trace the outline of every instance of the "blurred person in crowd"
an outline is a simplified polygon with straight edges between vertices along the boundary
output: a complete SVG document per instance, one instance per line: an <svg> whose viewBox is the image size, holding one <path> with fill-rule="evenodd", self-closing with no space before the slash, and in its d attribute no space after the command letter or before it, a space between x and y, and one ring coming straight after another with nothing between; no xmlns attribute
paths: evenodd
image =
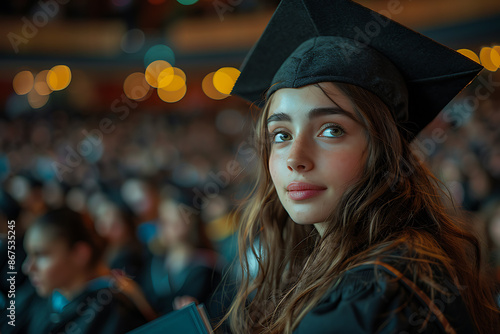
<svg viewBox="0 0 500 334"><path fill-rule="evenodd" d="M151 181L137 178L132 178L127 180L122 184L120 194L126 204L132 211L137 218L139 223L154 220L157 216L159 201L159 195L156 187Z"/></svg>
<svg viewBox="0 0 500 334"><path fill-rule="evenodd" d="M142 267L144 258L142 246L137 237L136 230L136 225L133 213L123 205L121 206L113 201L109 200L99 203L95 211L96 216L94 220L98 234L106 240L106 248L104 252L104 258L106 262L111 269L116 269L123 270L129 277L134 278L138 275Z"/></svg>
<svg viewBox="0 0 500 334"><path fill-rule="evenodd" d="M0 322L0 333L13 333L17 332L17 328L12 326L14 324L19 327L19 325L27 322L36 309L36 305L40 302L41 298L36 293L26 276L22 271L21 266L26 257L23 245L24 236L21 228L18 224L18 218L21 212L21 208L17 201L13 198L4 190L0 188L0 287L0 316L2 320ZM12 308L16 311L14 317L10 317ZM14 306L10 305L13 300ZM13 265L9 260L14 261ZM12 272L16 274L7 274Z"/></svg>
<svg viewBox="0 0 500 334"><path fill-rule="evenodd" d="M487 249L485 249L489 255L489 259L492 269L492 275L496 283L496 291L497 303L500 308L500 197L487 203L479 215L483 219Z"/></svg>
<svg viewBox="0 0 500 334"><path fill-rule="evenodd" d="M86 217L67 208L62 208L48 212L36 220L26 233L25 244L27 255L23 268L28 275L38 295L48 298L44 303L40 302L29 323L17 324L28 333L57 333L67 331L83 333L124 333L141 325L156 317L136 284L125 277L113 272L103 263L102 256L104 242L93 229L92 223Z"/></svg>
<svg viewBox="0 0 500 334"><path fill-rule="evenodd" d="M43 196L43 183L30 175L23 175L14 176L6 181L9 192L18 202L22 209L18 218L17 226L19 230L25 231L35 219L47 210L47 205Z"/></svg>
<svg viewBox="0 0 500 334"><path fill-rule="evenodd" d="M158 241L161 247L161 253L154 254L138 279L148 299L156 311L163 314L171 311L191 301L207 304L220 281L220 272L217 266L218 256L206 235L204 224L199 214L192 208L182 203L170 199L166 199L161 202L159 210L158 235Z"/></svg>

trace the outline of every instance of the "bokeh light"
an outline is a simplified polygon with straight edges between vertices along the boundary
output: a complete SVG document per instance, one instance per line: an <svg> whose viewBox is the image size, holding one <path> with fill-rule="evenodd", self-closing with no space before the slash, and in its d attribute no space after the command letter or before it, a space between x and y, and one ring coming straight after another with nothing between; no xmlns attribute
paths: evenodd
<svg viewBox="0 0 500 334"><path fill-rule="evenodd" d="M198 2L198 0L177 0L180 4L185 5L192 5Z"/></svg>
<svg viewBox="0 0 500 334"><path fill-rule="evenodd" d="M213 79L214 86L220 93L225 94L230 94L238 77L239 77L240 73L238 69L231 67L224 67L215 72Z"/></svg>
<svg viewBox="0 0 500 334"><path fill-rule="evenodd" d="M56 65L52 69L48 71L46 80L47 80L48 87L54 91L58 91L64 89L68 86L71 81L72 76L71 71L69 67L65 65Z"/></svg>
<svg viewBox="0 0 500 334"><path fill-rule="evenodd" d="M163 60L167 62L173 66L175 66L175 57L174 53L172 49L165 45L159 44L149 48L144 57L144 65L146 68L153 62L157 60Z"/></svg>
<svg viewBox="0 0 500 334"><path fill-rule="evenodd" d="M479 57L478 56L474 51L467 49L460 49L456 51L458 52L469 58L474 61L478 63L480 63Z"/></svg>
<svg viewBox="0 0 500 334"><path fill-rule="evenodd" d="M27 94L33 89L34 83L34 78L33 74L29 71L21 71L14 77L13 82L13 87L15 92L19 95L23 95Z"/></svg>
<svg viewBox="0 0 500 334"><path fill-rule="evenodd" d="M52 91L50 87L48 86L47 81L47 76L49 72L48 70L43 70L36 75L34 85L34 91L35 91L40 95L49 95Z"/></svg>
<svg viewBox="0 0 500 334"><path fill-rule="evenodd" d="M496 50L492 48L488 47L485 47L481 49L480 53L480 57L481 63L487 70L492 71L492 72L497 70L499 66L495 64L500 63L500 56Z"/></svg>
<svg viewBox="0 0 500 334"><path fill-rule="evenodd" d="M135 53L139 51L144 45L145 41L145 35L143 31L139 29L131 29L124 34L121 41L121 48L124 52L129 53Z"/></svg>
<svg viewBox="0 0 500 334"><path fill-rule="evenodd" d="M500 46L494 46L496 47L492 47L490 54L491 62L492 60L493 65L497 67L497 70L500 66Z"/></svg>
<svg viewBox="0 0 500 334"><path fill-rule="evenodd" d="M34 109L38 109L43 107L48 101L49 99L49 95L47 94L43 95L39 94L36 90L33 90L29 92L27 96L29 105Z"/></svg>
<svg viewBox="0 0 500 334"><path fill-rule="evenodd" d="M494 46L493 48L500 56L500 45L496 45L498 46ZM500 68L500 65L499 66Z"/></svg>
<svg viewBox="0 0 500 334"><path fill-rule="evenodd" d="M174 71L170 63L166 61L162 60L156 60L149 64L146 69L145 74L145 79L149 85L153 87L158 88L161 82L164 87L169 83L168 80L171 80L173 75L174 75Z"/></svg>
<svg viewBox="0 0 500 334"><path fill-rule="evenodd" d="M187 86L184 84L180 89L176 91L166 90L163 88L159 88L157 91L158 95L163 102L173 103L177 102L182 99L185 95L187 91Z"/></svg>
<svg viewBox="0 0 500 334"><path fill-rule="evenodd" d="M177 68L172 68L172 72L168 69L161 72L159 78L158 77L159 84L158 88L168 91L177 91L183 87L186 83L186 75L181 69Z"/></svg>
<svg viewBox="0 0 500 334"><path fill-rule="evenodd" d="M217 72L212 72L208 74L207 74L203 80L202 83L202 89L205 94L210 98L216 100L221 100L229 96L229 94L223 94L216 89L214 85L213 79L214 75Z"/></svg>
<svg viewBox="0 0 500 334"><path fill-rule="evenodd" d="M123 87L125 95L130 99L137 100L143 100L150 96L151 91L151 87L147 82L143 73L138 72L134 72L127 77L124 82L124 86Z"/></svg>

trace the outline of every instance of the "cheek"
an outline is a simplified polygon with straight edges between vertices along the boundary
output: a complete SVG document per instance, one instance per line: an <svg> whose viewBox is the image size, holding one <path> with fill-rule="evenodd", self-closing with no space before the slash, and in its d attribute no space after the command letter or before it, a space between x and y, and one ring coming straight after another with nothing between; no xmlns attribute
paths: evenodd
<svg viewBox="0 0 500 334"><path fill-rule="evenodd" d="M284 173L279 173L279 164L282 160L283 162L283 157L280 156L272 152L271 152L268 165L270 174L272 180L276 187L276 183L279 182L279 176Z"/></svg>
<svg viewBox="0 0 500 334"><path fill-rule="evenodd" d="M63 254L59 254L49 257L47 257L38 261L38 265L39 273L41 277L46 283L51 285L55 288L66 284L73 271L72 266L72 261L64 256Z"/></svg>
<svg viewBox="0 0 500 334"><path fill-rule="evenodd" d="M325 171L329 171L324 176L336 185L345 188L357 180L358 180L361 175L365 160L364 155L361 151L359 154L354 154L350 151L344 151L342 152L338 152L334 155L330 156L325 156L322 160L323 167L321 166Z"/></svg>

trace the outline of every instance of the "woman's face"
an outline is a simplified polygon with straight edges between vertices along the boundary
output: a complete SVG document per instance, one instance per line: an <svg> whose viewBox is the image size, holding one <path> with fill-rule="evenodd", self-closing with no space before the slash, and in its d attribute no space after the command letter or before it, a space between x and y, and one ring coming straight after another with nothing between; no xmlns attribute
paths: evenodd
<svg viewBox="0 0 500 334"><path fill-rule="evenodd" d="M190 227L190 223L187 216L183 218L179 206L170 202L166 202L161 205L159 214L160 222L160 232L159 230L161 241L165 247L173 247L180 244L184 244L188 242Z"/></svg>
<svg viewBox="0 0 500 334"><path fill-rule="evenodd" d="M325 221L347 187L358 179L365 163L366 157L367 139L364 128L354 110L352 102L334 85L323 83L321 85L329 95L330 99L318 86L310 85L295 89L286 87L275 92L270 106L267 122L271 145L269 167L272 179L281 202L293 221L300 224L314 224L321 234L323 230Z"/></svg>
<svg viewBox="0 0 500 334"><path fill-rule="evenodd" d="M27 257L23 265L24 272L28 274L31 282L40 296L47 296L51 294L54 289L67 290L75 280L79 272L76 263L75 255L64 240L51 237L53 233L49 233L36 226L28 230L25 240L25 248L27 253Z"/></svg>

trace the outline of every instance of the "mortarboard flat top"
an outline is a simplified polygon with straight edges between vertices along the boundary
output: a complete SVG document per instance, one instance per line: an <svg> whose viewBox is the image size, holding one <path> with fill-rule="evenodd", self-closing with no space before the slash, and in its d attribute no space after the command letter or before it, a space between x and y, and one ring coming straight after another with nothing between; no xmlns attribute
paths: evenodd
<svg viewBox="0 0 500 334"><path fill-rule="evenodd" d="M327 81L349 83L369 90L383 100L400 124L414 136L421 130L464 88L476 77L483 67L459 53L367 8L348 0L282 0L261 37L249 53L240 69L241 73L233 89L232 93L262 107L265 95L269 96L279 88L298 88L309 84Z"/></svg>

